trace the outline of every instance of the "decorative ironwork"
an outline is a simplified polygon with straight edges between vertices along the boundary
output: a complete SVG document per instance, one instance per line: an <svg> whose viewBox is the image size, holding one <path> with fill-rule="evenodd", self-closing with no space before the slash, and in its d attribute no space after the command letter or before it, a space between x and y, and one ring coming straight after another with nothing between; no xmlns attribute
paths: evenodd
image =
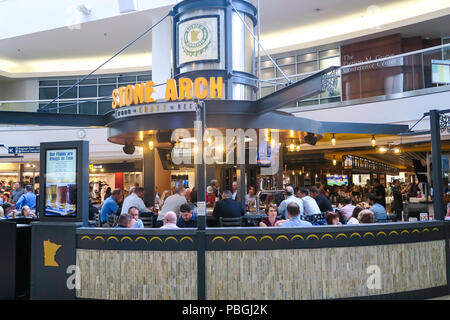
<svg viewBox="0 0 450 320"><path fill-rule="evenodd" d="M334 70L329 72L322 75L321 84L321 91L323 92L327 91L332 95L337 87L338 83L339 74L338 73L338 68Z"/></svg>
<svg viewBox="0 0 450 320"><path fill-rule="evenodd" d="M439 123L440 131L443 132L445 131L450 132L450 117L444 114L442 114L441 116L440 114Z"/></svg>

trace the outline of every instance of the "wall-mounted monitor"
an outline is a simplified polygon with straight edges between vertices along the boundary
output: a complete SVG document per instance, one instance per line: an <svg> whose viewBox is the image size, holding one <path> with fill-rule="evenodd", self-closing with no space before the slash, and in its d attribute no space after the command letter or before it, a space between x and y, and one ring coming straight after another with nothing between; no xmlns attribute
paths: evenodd
<svg viewBox="0 0 450 320"><path fill-rule="evenodd" d="M332 186L344 186L348 185L348 176L346 175L328 175L327 178L327 185Z"/></svg>

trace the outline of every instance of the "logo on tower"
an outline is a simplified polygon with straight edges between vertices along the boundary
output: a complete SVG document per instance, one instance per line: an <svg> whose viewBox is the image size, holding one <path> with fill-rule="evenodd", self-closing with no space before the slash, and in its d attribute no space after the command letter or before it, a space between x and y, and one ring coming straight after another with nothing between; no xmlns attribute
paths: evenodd
<svg viewBox="0 0 450 320"><path fill-rule="evenodd" d="M183 20L178 23L178 65L182 65L186 63L205 61L218 61L219 57L219 16L204 16L202 17L194 18Z"/></svg>

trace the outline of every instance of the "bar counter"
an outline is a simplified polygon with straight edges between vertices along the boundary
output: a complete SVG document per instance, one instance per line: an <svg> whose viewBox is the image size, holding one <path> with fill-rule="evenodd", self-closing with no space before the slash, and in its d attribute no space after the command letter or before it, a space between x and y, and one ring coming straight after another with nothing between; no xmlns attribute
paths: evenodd
<svg viewBox="0 0 450 320"><path fill-rule="evenodd" d="M393 223L347 226L325 226L305 228L209 228L204 231L193 229L165 230L155 229L126 229L76 228L76 264L80 268L81 286L76 292L76 298L92 299L310 299L374 298L378 299L413 298L427 298L449 294L448 281L449 248L448 244L450 223L442 221ZM366 283L371 274L368 270L374 265L379 267L381 279L379 288L369 288Z"/></svg>

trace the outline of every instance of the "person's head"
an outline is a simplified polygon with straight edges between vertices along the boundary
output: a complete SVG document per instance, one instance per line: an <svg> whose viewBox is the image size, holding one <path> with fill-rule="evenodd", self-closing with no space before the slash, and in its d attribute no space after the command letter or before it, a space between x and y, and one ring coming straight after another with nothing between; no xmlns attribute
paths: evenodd
<svg viewBox="0 0 450 320"><path fill-rule="evenodd" d="M352 217L358 219L358 216L361 211L365 210L365 208L361 206L356 206L353 211L352 213Z"/></svg>
<svg viewBox="0 0 450 320"><path fill-rule="evenodd" d="M375 194L370 194L368 197L368 201L370 205L374 205L377 201Z"/></svg>
<svg viewBox="0 0 450 320"><path fill-rule="evenodd" d="M21 211L21 215L25 216L26 217L30 216L32 212L31 211L30 207L26 205L22 207Z"/></svg>
<svg viewBox="0 0 450 320"><path fill-rule="evenodd" d="M352 198L350 197L345 197L343 202L344 204L345 205L352 204Z"/></svg>
<svg viewBox="0 0 450 320"><path fill-rule="evenodd" d="M162 194L161 199L164 200L170 195L170 191L168 190L164 190Z"/></svg>
<svg viewBox="0 0 450 320"><path fill-rule="evenodd" d="M315 186L318 190L322 190L323 188L323 186L321 182L316 182L318 183L315 183L314 188Z"/></svg>
<svg viewBox="0 0 450 320"><path fill-rule="evenodd" d="M276 205L277 204L269 204L266 208L266 212L267 214L269 219L275 219L277 217L278 213L278 209Z"/></svg>
<svg viewBox="0 0 450 320"><path fill-rule="evenodd" d="M185 197L186 193L186 189L182 186L178 186L180 187L176 187L175 190L175 194L177 194L183 197Z"/></svg>
<svg viewBox="0 0 450 320"><path fill-rule="evenodd" d="M361 225L362 224L367 224L374 223L374 213L371 211L367 209L363 210L358 214L358 219Z"/></svg>
<svg viewBox="0 0 450 320"><path fill-rule="evenodd" d="M168 224L166 223L171 223L175 224L177 220L177 215L172 211L168 211L170 212L167 212L163 220L164 225Z"/></svg>
<svg viewBox="0 0 450 320"><path fill-rule="evenodd" d="M222 198L225 199L232 199L232 194L229 190L225 190L222 195Z"/></svg>
<svg viewBox="0 0 450 320"><path fill-rule="evenodd" d="M189 205L188 204L184 204L180 206L180 214L183 220L186 221L190 221L192 217L192 211Z"/></svg>
<svg viewBox="0 0 450 320"><path fill-rule="evenodd" d="M30 185L26 185L25 190L24 190L26 193L31 192L33 191L33 187Z"/></svg>
<svg viewBox="0 0 450 320"><path fill-rule="evenodd" d="M190 188L186 188L185 191L185 197L189 202L191 199L191 194L192 192Z"/></svg>
<svg viewBox="0 0 450 320"><path fill-rule="evenodd" d="M213 187L212 186L208 186L207 188L207 192L208 194L212 194L213 192Z"/></svg>
<svg viewBox="0 0 450 320"><path fill-rule="evenodd" d="M256 191L255 193L255 187L251 186L250 185L248 194L251 196L255 195Z"/></svg>
<svg viewBox="0 0 450 320"><path fill-rule="evenodd" d="M128 209L128 214L132 216L136 221L139 219L139 209L137 207L133 206Z"/></svg>
<svg viewBox="0 0 450 320"><path fill-rule="evenodd" d="M399 187L400 185L400 180L399 179L395 179L393 182L393 184L395 187Z"/></svg>
<svg viewBox="0 0 450 320"><path fill-rule="evenodd" d="M129 228L133 225L133 220L134 220L132 216L131 215L127 213L124 213L119 216L118 225L122 227Z"/></svg>
<svg viewBox="0 0 450 320"><path fill-rule="evenodd" d="M14 210L14 205L8 202L6 202L2 204L3 209L4 213L4 216L6 216Z"/></svg>
<svg viewBox="0 0 450 320"><path fill-rule="evenodd" d="M294 202L290 202L287 206L288 219L289 218L297 217L300 213L300 209L298 204Z"/></svg>
<svg viewBox="0 0 450 320"><path fill-rule="evenodd" d="M310 196L314 198L316 198L319 194L320 191L319 190L317 186L314 186L310 188Z"/></svg>
<svg viewBox="0 0 450 320"><path fill-rule="evenodd" d="M111 195L113 198L117 203L121 202L123 198L122 195L122 190L117 188L112 191Z"/></svg>
<svg viewBox="0 0 450 320"><path fill-rule="evenodd" d="M288 197L294 195L294 188L291 186L287 186L285 189L285 196Z"/></svg>
<svg viewBox="0 0 450 320"><path fill-rule="evenodd" d="M328 225L338 225L339 223L339 215L335 212L331 211L327 213L325 219Z"/></svg>
<svg viewBox="0 0 450 320"><path fill-rule="evenodd" d="M309 195L309 192L307 188L301 187L303 188L299 188L299 192L298 194L300 198L301 198L305 197Z"/></svg>
<svg viewBox="0 0 450 320"><path fill-rule="evenodd" d="M135 192L136 187L134 186L133 186L129 189L129 193L130 195Z"/></svg>
<svg viewBox="0 0 450 320"><path fill-rule="evenodd" d="M112 190L111 187L107 187L106 191L105 192L106 194L110 194Z"/></svg>
<svg viewBox="0 0 450 320"><path fill-rule="evenodd" d="M378 179L374 179L374 186L379 186L380 185L380 181Z"/></svg>
<svg viewBox="0 0 450 320"><path fill-rule="evenodd" d="M134 192L139 198L143 198L144 192L144 188L140 187L135 187Z"/></svg>
<svg viewBox="0 0 450 320"><path fill-rule="evenodd" d="M217 188L219 187L219 185L218 180L214 179L212 181L211 179L210 186Z"/></svg>
<svg viewBox="0 0 450 320"><path fill-rule="evenodd" d="M235 192L237 191L238 187L237 182L235 181L233 181L232 186L232 191Z"/></svg>
<svg viewBox="0 0 450 320"><path fill-rule="evenodd" d="M21 188L21 184L19 182L15 182L14 187L15 190L20 190Z"/></svg>

